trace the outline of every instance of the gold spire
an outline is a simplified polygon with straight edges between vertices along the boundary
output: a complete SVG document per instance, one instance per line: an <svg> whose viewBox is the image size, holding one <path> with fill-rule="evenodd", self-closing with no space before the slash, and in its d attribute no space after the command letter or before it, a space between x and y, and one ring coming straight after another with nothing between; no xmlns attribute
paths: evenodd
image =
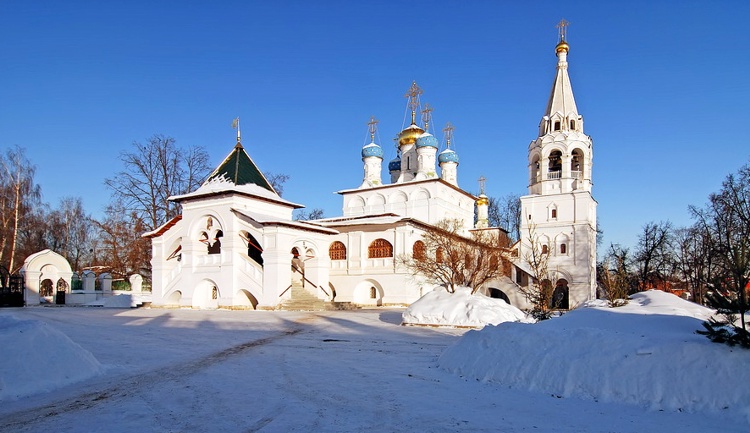
<svg viewBox="0 0 750 433"><path fill-rule="evenodd" d="M453 137L453 132L456 128L450 123L452 122L447 122L446 126L442 129L445 135L446 143L447 148L450 149L451 141Z"/></svg>
<svg viewBox="0 0 750 433"><path fill-rule="evenodd" d="M425 103L424 109L421 111L422 115L422 120L424 124L425 133L429 131L429 124L431 120L431 113L434 109L427 103Z"/></svg>
<svg viewBox="0 0 750 433"><path fill-rule="evenodd" d="M380 122L374 117L376 116L371 116L370 120L368 123L368 128L371 138L371 142L374 143L375 141L375 134L377 131L377 124Z"/></svg>
<svg viewBox="0 0 750 433"><path fill-rule="evenodd" d="M564 19L560 19L562 20L555 26L558 30L559 41L556 47L556 53L565 52L566 54L569 50L569 47L566 41L567 37L567 27L571 24Z"/></svg>
<svg viewBox="0 0 750 433"><path fill-rule="evenodd" d="M416 124L416 111L419 105L419 96L424 92L417 84L414 80L404 97L409 99L408 104L409 108L411 111L411 124Z"/></svg>

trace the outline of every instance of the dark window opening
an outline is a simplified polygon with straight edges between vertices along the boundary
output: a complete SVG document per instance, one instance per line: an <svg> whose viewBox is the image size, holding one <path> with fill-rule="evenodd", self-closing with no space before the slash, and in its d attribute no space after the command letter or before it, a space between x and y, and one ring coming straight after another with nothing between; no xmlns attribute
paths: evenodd
<svg viewBox="0 0 750 433"><path fill-rule="evenodd" d="M216 233L213 243L209 243L207 248L208 254L220 254L221 252L221 243L220 238L224 237L223 236L223 232L219 229Z"/></svg>
<svg viewBox="0 0 750 433"><path fill-rule="evenodd" d="M489 288L489 293L491 298L500 299L504 300L506 303L510 305L510 301L508 297L502 290L494 288Z"/></svg>

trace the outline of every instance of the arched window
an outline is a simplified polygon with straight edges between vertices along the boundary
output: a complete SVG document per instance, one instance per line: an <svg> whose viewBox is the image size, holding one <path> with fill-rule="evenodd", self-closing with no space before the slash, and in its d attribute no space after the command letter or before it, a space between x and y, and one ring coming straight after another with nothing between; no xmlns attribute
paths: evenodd
<svg viewBox="0 0 750 433"><path fill-rule="evenodd" d="M330 245L329 250L329 256L331 260L346 260L346 247L343 243L339 241L335 241Z"/></svg>
<svg viewBox="0 0 750 433"><path fill-rule="evenodd" d="M555 121L554 124L554 131L560 131L561 127L561 122L559 121Z"/></svg>
<svg viewBox="0 0 750 433"><path fill-rule="evenodd" d="M260 244L251 234L244 231L240 231L239 235L247 244L247 251L248 257L263 267L263 259L262 254L263 250Z"/></svg>
<svg viewBox="0 0 750 433"><path fill-rule="evenodd" d="M370 298L372 299L376 299L377 297L377 290L375 287L371 287L370 290Z"/></svg>
<svg viewBox="0 0 750 433"><path fill-rule="evenodd" d="M570 128L571 130L575 130L575 120L572 120L571 118L570 123Z"/></svg>
<svg viewBox="0 0 750 433"><path fill-rule="evenodd" d="M550 153L549 160L549 167L548 171L550 172L561 171L562 167L562 152L558 150L555 150Z"/></svg>
<svg viewBox="0 0 750 433"><path fill-rule="evenodd" d="M54 285L51 279L46 279L44 280L43 280L40 286L40 296L52 296L53 294L53 289Z"/></svg>
<svg viewBox="0 0 750 433"><path fill-rule="evenodd" d="M444 250L441 246L436 249L435 256L436 263L443 263L445 258L444 256L445 256Z"/></svg>
<svg viewBox="0 0 750 433"><path fill-rule="evenodd" d="M530 169L531 177L531 183L536 183L540 181L541 180L540 175L540 164L539 155L535 155L531 164L531 171Z"/></svg>
<svg viewBox="0 0 750 433"><path fill-rule="evenodd" d="M56 290L58 291L62 291L67 292L68 290L68 284L64 279L60 278L57 282L56 286Z"/></svg>
<svg viewBox="0 0 750 433"><path fill-rule="evenodd" d="M218 298L218 288L215 286L212 287L211 299L213 300L217 300Z"/></svg>
<svg viewBox="0 0 750 433"><path fill-rule="evenodd" d="M549 250L548 247L549 246L545 244L543 245L542 246L542 254L548 254Z"/></svg>
<svg viewBox="0 0 750 433"><path fill-rule="evenodd" d="M368 250L368 258L384 258L393 257L393 248L390 242L384 239L380 238L374 241L369 245Z"/></svg>
<svg viewBox="0 0 750 433"><path fill-rule="evenodd" d="M573 178L581 179L583 178L582 174L583 170L583 152L579 149L574 149L571 154L572 155L571 162L571 174Z"/></svg>
<svg viewBox="0 0 750 433"><path fill-rule="evenodd" d="M418 240L414 243L413 248L413 258L419 260L424 259L425 257L425 246L423 242Z"/></svg>
<svg viewBox="0 0 750 433"><path fill-rule="evenodd" d="M567 247L565 243L562 243L560 246L560 253L563 254L567 254Z"/></svg>
<svg viewBox="0 0 750 433"><path fill-rule="evenodd" d="M551 218L556 219L557 217L557 209L551 209Z"/></svg>
<svg viewBox="0 0 750 433"><path fill-rule="evenodd" d="M221 252L221 242L220 238L224 237L223 236L223 232L219 229L216 233L213 243L209 243L208 246L208 254L220 254Z"/></svg>

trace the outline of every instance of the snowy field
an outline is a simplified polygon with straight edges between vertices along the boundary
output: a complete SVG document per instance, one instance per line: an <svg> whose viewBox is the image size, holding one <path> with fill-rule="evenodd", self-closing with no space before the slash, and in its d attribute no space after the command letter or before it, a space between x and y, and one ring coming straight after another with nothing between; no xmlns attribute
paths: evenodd
<svg viewBox="0 0 750 433"><path fill-rule="evenodd" d="M505 323L476 330L400 326L404 309L316 312L219 311L45 307L0 310L0 432L381 432L444 432L467 431L500 432L749 432L747 413L750 401L742 400L718 411L714 402L679 404L694 388L709 395L730 394L727 399L747 396L728 389L736 384L748 389L746 376L735 376L733 383L717 383L712 366L697 365L693 371L679 372L688 363L705 362L706 353L729 357L735 375L750 366L750 354L708 342L706 338L681 331L699 327L697 316L706 311L685 311L682 305L654 296L638 299L623 309L585 308L541 324ZM666 382L658 381L665 398L659 405L630 397L629 392L654 393L648 385L667 373ZM605 368L625 386L618 388L592 388ZM564 343L571 334L577 337L578 344ZM632 360L617 357L632 351ZM619 341L611 333L622 333Z"/></svg>

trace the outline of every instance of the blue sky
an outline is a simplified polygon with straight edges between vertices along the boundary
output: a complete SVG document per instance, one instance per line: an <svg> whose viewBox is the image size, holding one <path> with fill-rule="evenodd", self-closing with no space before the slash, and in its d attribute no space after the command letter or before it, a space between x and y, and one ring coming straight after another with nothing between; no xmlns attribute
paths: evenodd
<svg viewBox="0 0 750 433"><path fill-rule="evenodd" d="M570 73L577 104L594 144L594 191L605 241L633 245L643 223L668 219L677 225L689 225L688 204L702 205L727 174L749 161L750 147L744 139L750 105L750 33L747 22L750 6L748 1L512 2L490 1L273 1L1 1L0 10L0 150L16 144L24 147L36 166L45 201L55 206L61 197L81 196L88 211L98 217L110 196L102 181L120 168L119 153L157 133L174 137L180 145L204 145L217 165L235 145L231 120L240 115L244 146L262 170L291 175L283 197L334 216L342 211L338 190L356 187L362 182L361 148L365 143L369 116L376 115L386 162L396 155L391 140L403 127L406 90L414 79L425 90L421 100L433 105L434 125L455 124L454 145L460 156L459 185L476 193L478 177L485 176L488 196L527 192L527 149L545 108L555 70L556 23L563 17L571 23L568 32Z"/></svg>

